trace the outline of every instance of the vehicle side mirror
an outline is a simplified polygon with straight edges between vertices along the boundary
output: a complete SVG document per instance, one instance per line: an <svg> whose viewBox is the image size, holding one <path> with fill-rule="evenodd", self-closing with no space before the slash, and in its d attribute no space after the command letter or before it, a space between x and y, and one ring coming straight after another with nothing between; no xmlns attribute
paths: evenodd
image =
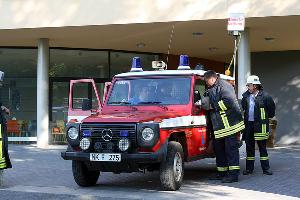
<svg viewBox="0 0 300 200"><path fill-rule="evenodd" d="M82 110L85 111L92 110L92 104L90 99L83 99L82 104Z"/></svg>
<svg viewBox="0 0 300 200"><path fill-rule="evenodd" d="M199 99L201 103L201 96L199 91L197 90L195 90L194 93L194 101L195 105L197 101L198 103Z"/></svg>
<svg viewBox="0 0 300 200"><path fill-rule="evenodd" d="M202 108L205 110L210 110L211 109L210 100L208 96L204 97L202 99Z"/></svg>
<svg viewBox="0 0 300 200"><path fill-rule="evenodd" d="M203 106L202 105L201 99L194 103L195 105L201 107L199 106Z"/></svg>

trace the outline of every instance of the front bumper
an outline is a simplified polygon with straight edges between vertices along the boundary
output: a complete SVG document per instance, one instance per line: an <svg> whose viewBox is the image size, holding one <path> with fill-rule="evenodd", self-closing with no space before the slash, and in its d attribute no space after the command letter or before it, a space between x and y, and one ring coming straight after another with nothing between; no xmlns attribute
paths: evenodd
<svg viewBox="0 0 300 200"><path fill-rule="evenodd" d="M152 153L137 153L131 154L125 153L121 153L121 163L146 163L144 164L151 163L159 163L165 158L166 152L165 148L162 147L159 151ZM96 161L90 161L90 153L82 152L67 151L65 152L61 152L61 157L65 160L75 160L89 162L98 162ZM109 162L101 162L104 163L111 163Z"/></svg>

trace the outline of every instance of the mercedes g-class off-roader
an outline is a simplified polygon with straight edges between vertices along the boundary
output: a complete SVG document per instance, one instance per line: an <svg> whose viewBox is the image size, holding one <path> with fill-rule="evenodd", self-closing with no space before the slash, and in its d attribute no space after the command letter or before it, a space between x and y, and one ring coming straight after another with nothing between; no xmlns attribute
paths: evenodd
<svg viewBox="0 0 300 200"><path fill-rule="evenodd" d="M70 87L67 133L68 149L61 156L66 160L72 160L73 175L76 183L81 186L90 186L95 185L101 172L111 172L115 173L148 171L159 170L161 186L165 190L176 190L180 188L184 174L184 163L214 156L208 149L211 137L207 127L207 118L204 111L201 107L201 96L205 91L205 86L203 78L204 70L190 70L187 63L181 63L178 70L142 71L139 65L139 61L136 57L134 66L131 72L115 75L110 85L106 83L103 104L100 100L95 83L92 79L71 80ZM78 99L73 98L75 86L81 83L90 83L90 88L94 88L96 102L90 99L81 99L82 107L78 106ZM221 78L232 81L232 77L220 75Z"/></svg>

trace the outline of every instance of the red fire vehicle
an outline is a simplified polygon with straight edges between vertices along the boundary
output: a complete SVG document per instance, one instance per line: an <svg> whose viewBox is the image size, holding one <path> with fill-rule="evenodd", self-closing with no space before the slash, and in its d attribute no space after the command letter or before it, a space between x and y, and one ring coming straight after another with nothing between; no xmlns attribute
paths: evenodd
<svg viewBox="0 0 300 200"><path fill-rule="evenodd" d="M72 160L73 177L79 186L90 186L95 185L101 172L112 172L116 173L148 171L159 170L161 185L164 190L176 190L180 188L184 175L184 163L214 156L208 149L211 138L207 123L207 118L204 111L201 107L201 97L205 91L205 86L203 78L204 70L191 70L188 66L188 58L184 56L178 70L141 71L139 59L135 58L132 71L116 75L110 84L106 84L104 91L104 100L102 104L93 79L72 80L70 86L69 106L67 131L68 149L60 155L66 160ZM90 88L94 88L96 102L89 99L81 99L82 107L77 106L79 100L73 98L74 90L79 83L90 83ZM232 77L220 75L220 78L233 81Z"/></svg>

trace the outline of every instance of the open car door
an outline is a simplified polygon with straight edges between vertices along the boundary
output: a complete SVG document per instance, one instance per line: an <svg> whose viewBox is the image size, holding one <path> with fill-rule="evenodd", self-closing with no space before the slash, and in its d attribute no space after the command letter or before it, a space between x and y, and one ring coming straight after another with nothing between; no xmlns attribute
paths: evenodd
<svg viewBox="0 0 300 200"><path fill-rule="evenodd" d="M85 118L94 114L100 113L102 108L102 102L100 101L99 94L97 90L96 85L93 79L81 79L77 80L71 80L70 83L69 99L68 118L68 123L71 122L80 122Z"/></svg>

